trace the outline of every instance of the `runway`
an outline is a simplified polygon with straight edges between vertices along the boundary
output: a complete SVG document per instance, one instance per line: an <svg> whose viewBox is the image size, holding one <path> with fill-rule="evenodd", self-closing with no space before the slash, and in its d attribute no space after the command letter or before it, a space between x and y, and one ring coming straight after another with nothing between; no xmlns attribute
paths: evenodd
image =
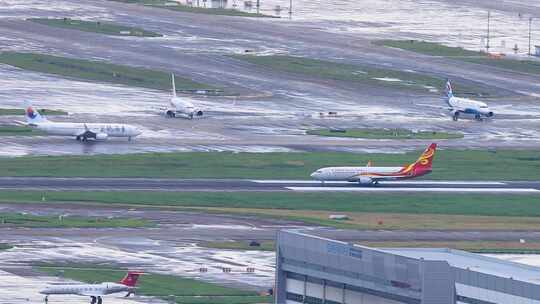
<svg viewBox="0 0 540 304"><path fill-rule="evenodd" d="M145 191L168 192L218 192L223 191L232 192L236 191L273 192L379 192L446 192L469 193L507 193L540 194L540 181L515 182L507 181L438 181L422 180L394 181L382 182L375 186L364 186L346 182L327 182L323 184L317 181L307 180L258 180L236 179L171 179L149 178L61 178L39 177L1 177L0 182L0 189L9 190L89 191Z"/></svg>

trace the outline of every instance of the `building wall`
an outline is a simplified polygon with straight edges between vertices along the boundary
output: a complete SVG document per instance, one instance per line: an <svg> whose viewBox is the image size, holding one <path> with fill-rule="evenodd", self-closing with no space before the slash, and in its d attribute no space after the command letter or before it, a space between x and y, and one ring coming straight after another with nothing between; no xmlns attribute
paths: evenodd
<svg viewBox="0 0 540 304"><path fill-rule="evenodd" d="M276 303L341 304L451 304L455 303L472 304L540 304L540 286L534 284L465 269L451 267L447 261L431 261L409 258L373 249L291 232L278 232L276 251Z"/></svg>
<svg viewBox="0 0 540 304"><path fill-rule="evenodd" d="M403 302L396 301L348 289L331 286L324 284L319 284L287 278L285 287L288 294L286 303L290 303L293 304L306 302L316 304L316 303L337 304L402 304ZM294 297L298 300L293 300Z"/></svg>

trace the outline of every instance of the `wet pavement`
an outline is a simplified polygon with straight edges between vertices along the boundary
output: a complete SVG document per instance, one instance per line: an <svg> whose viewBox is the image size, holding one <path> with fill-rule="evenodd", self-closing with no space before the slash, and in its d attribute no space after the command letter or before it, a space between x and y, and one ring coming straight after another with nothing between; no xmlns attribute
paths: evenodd
<svg viewBox="0 0 540 304"><path fill-rule="evenodd" d="M233 287L262 291L274 285L275 256L273 252L211 249L197 246L200 241L255 240L273 240L277 229L290 229L301 230L324 237L357 242L379 240L400 241L407 240L440 241L463 240L501 240L506 241L524 239L531 241L540 240L540 233L533 231L407 231L403 230L389 231L360 231L311 226L291 221L240 216L208 214L161 209L135 208L54 204L1 204L1 212L22 212L41 215L53 215L64 214L102 217L109 216L137 217L153 221L158 225L154 228L88 229L42 229L6 228L0 229L0 241L14 245L13 249L0 252L0 303L39 303L43 299L37 292L48 283L62 280L44 276L31 269L31 265L37 263L70 263L82 265L112 265L151 272L184 276ZM128 299L113 296L106 298L107 303L130 303L134 301L154 304L155 299L137 297ZM501 258L537 265L539 257L505 255ZM72 303L83 301L80 297L66 297L53 297L55 302ZM254 268L255 272L249 272L246 268ZM223 268L230 268L230 272L224 272ZM207 272L200 272L201 267Z"/></svg>
<svg viewBox="0 0 540 304"><path fill-rule="evenodd" d="M539 5L522 1L382 1L333 1L322 8L320 1L295 0L293 19L258 19L186 14L109 1L89 0L75 2L64 0L0 0L0 50L43 52L79 58L96 59L169 71L239 93L238 98L189 96L208 114L201 120L165 119L157 111L169 100L168 92L59 78L0 65L0 107L20 108L27 99L40 108L57 108L71 112L68 117L49 117L56 121L122 122L137 125L145 132L133 141L116 140L82 145L71 138L49 137L0 137L0 156L87 154L183 151L240 151L257 152L334 151L399 153L425 147L428 141L399 141L326 138L305 135L305 131L313 128L400 127L421 130L463 132L466 139L440 141L442 148L538 148L540 144L539 76L512 72L373 46L369 41L382 38L421 39L480 49L485 29L486 9L492 9L494 50L507 52L517 43L523 55L528 15L518 12L540 13ZM34 262L113 263L148 271L181 275L232 286L264 290L273 285L274 253L267 252L206 249L196 245L200 240L272 240L277 229L305 229L326 237L352 241L385 240L540 240L540 232L533 231L357 231L308 226L295 222L161 210L49 205L19 205L1 204L1 211L56 215L61 214L140 217L156 222L158 227L145 229L0 229L0 242L14 243L15 249L0 252L0 303L39 303L43 298L36 292L54 278L38 276L28 268ZM499 110L495 119L481 123L466 119L456 123L438 110L417 105L422 104L442 105L438 87L431 92L403 91L389 87L317 79L278 72L244 63L227 55L244 54L246 49L261 54L288 54L416 72L474 82L495 92L496 98L488 100L491 106L513 105ZM164 37L149 39L107 36L52 28L24 21L29 17L69 17L90 20L107 20L160 32ZM263 12L268 13L277 5L286 8L289 1L263 0ZM151 302L156 300L111 297L105 303ZM538 258L533 256L503 256L510 259L538 265ZM63 303L80 303L81 297L62 297L57 300ZM22 117L0 117L0 124L12 123ZM338 111L337 117L320 117L319 112ZM255 273L247 273L247 267L255 267ZM231 273L223 273L223 267L232 269ZM207 268L209 272L199 273L201 267Z"/></svg>
<svg viewBox="0 0 540 304"><path fill-rule="evenodd" d="M0 95L2 107L21 107L25 100L32 101L36 107L59 108L74 114L50 119L73 121L110 121L136 124L145 132L131 144L117 139L106 143L82 145L68 138L48 137L22 138L0 137L1 156L121 153L181 151L239 151L258 152L281 151L377 151L383 147L403 150L423 147L427 141L411 141L404 147L403 142L322 138L304 135L305 130L314 128L399 127L422 130L465 132L465 139L442 142L449 147L539 147L540 137L534 130L540 129L539 76L509 72L489 67L461 63L388 49L381 49L370 44L370 38L384 35L380 29L405 37L415 31L407 29L411 21L391 18L403 5L394 6L378 1L368 7L359 2L347 1L334 3L336 10L326 18L313 18L315 2L298 2L299 17L292 20L239 18L186 14L107 1L84 1L74 5L65 1L24 0L20 1L2 0L0 7L0 46L2 50L37 51L91 59L106 59L114 62L174 71L180 75L240 92L239 98L190 96L208 115L199 120L167 119L159 115L159 108L168 102L169 92L68 80L0 65ZM473 81L496 92L499 97L488 101L492 106L512 106L498 109L496 119L481 123L466 119L456 123L439 110L417 105L422 104L443 105L438 93L403 91L387 87L312 79L273 71L243 62L226 55L243 53L247 49L263 54L293 54L348 63L366 64ZM113 37L53 28L25 21L26 17L64 17L109 20L142 27L164 33L164 37L147 39L127 37ZM453 30L440 33L445 37L455 32L451 18L432 18L435 11L473 18L479 17L485 8L466 7L459 10L444 10L449 4L441 2L405 1L417 14L425 14L423 18L448 23L432 28L439 29L446 25ZM339 29L341 23L360 22L365 30L372 30L371 34L357 33L352 30L329 32L325 28ZM363 20L369 17L393 19L391 26L378 26L379 21ZM338 111L338 118L319 117L319 112ZM494 32L515 29L510 23L494 28ZM12 123L20 117L1 117L0 123ZM339 8L352 11L342 19ZM422 37L435 39L438 35L425 32ZM421 9L431 5L432 11Z"/></svg>

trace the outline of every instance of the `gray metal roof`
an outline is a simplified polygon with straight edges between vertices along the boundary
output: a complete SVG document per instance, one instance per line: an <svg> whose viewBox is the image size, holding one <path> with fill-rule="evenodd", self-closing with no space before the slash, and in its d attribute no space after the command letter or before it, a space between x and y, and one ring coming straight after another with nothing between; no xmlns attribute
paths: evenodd
<svg viewBox="0 0 540 304"><path fill-rule="evenodd" d="M540 268L519 263L507 261L500 259L453 249L407 248L391 248L387 249L377 249L381 251L411 258L420 259L442 261L447 261L451 266L462 269L466 269L505 278L512 278L516 280L527 282L535 284L540 284Z"/></svg>

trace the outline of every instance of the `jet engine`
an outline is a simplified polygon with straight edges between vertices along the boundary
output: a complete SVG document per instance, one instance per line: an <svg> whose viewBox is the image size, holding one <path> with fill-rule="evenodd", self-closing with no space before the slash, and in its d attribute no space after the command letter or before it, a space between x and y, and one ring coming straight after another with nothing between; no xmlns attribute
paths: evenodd
<svg viewBox="0 0 540 304"><path fill-rule="evenodd" d="M363 176L358 179L358 183L361 185L369 185L373 184L373 182L372 178Z"/></svg>
<svg viewBox="0 0 540 304"><path fill-rule="evenodd" d="M195 116L203 116L203 111L201 110L197 110L195 114L197 115Z"/></svg>
<svg viewBox="0 0 540 304"><path fill-rule="evenodd" d="M104 133L97 133L96 136L96 140L106 140L108 138L108 134Z"/></svg>

